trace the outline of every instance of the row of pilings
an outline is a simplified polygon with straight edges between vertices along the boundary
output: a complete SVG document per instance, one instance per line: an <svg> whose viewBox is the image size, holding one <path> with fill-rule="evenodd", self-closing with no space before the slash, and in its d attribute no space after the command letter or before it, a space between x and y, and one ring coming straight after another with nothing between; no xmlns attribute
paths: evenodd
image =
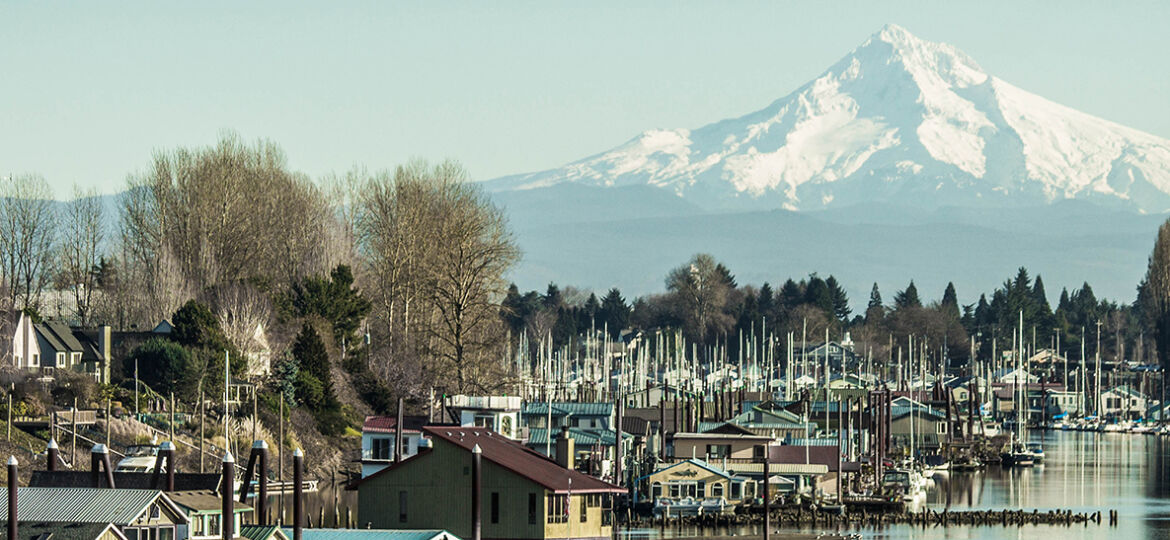
<svg viewBox="0 0 1170 540"><path fill-rule="evenodd" d="M943 527L956 526L977 527L1045 525L1065 526L1118 525L1118 510L1083 512L1059 509L1039 510L1008 509L1000 510L938 510L926 509L920 512L821 511L797 508L772 511L770 521L773 527L780 527L879 528L894 525L909 525L925 527ZM733 514L712 514L697 516L661 516L636 518L629 524L638 527L674 528L691 527L729 527L761 524L762 513L737 513Z"/></svg>

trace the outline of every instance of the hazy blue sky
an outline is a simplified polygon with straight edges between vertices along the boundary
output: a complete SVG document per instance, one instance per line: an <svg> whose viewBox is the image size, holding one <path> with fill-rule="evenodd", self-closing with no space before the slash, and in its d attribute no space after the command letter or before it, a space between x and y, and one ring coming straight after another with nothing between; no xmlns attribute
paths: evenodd
<svg viewBox="0 0 1170 540"><path fill-rule="evenodd" d="M361 164L374 168L391 167L413 157L459 159L478 180L552 167L614 146L649 128L695 127L760 108L814 77L889 21L901 25L922 38L953 43L976 59L986 70L1016 85L1066 105L1164 137L1170 137L1170 2L804 2L618 3L246 2L67 2L17 1L0 3L0 173L39 172L65 197L75 182L109 192L122 188L127 174L148 165L152 150L212 143L222 129L237 130L245 139L270 138L284 147L292 167L315 176Z"/></svg>

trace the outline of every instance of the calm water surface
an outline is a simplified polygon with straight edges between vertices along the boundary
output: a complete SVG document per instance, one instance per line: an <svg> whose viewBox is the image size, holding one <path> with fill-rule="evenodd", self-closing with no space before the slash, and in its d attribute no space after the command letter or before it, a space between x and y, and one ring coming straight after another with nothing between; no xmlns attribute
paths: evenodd
<svg viewBox="0 0 1170 540"><path fill-rule="evenodd" d="M1170 539L1170 441L1148 435L1065 432L1032 432L1031 440L1042 439L1047 459L1044 465L1027 469L1002 469L996 466L979 473L952 473L949 478L939 478L927 495L927 506L935 510L950 509L1058 509L1082 512L1102 511L1102 525L981 527L930 527L894 526L879 530L865 529L785 528L779 532L834 533L856 534L866 538L1068 540L1107 538L1117 540ZM759 528L716 531L666 531L666 535L700 536L714 534L756 536ZM657 529L636 529L625 534L632 540L661 537ZM1120 518L1117 527L1109 527L1106 513L1111 509L1119 510Z"/></svg>

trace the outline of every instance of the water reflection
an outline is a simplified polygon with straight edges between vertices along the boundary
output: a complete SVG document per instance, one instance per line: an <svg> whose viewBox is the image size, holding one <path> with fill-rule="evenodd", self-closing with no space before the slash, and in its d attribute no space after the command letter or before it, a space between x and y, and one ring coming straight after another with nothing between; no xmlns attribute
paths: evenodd
<svg viewBox="0 0 1170 540"><path fill-rule="evenodd" d="M1113 433L1058 432L1031 433L1032 440L1043 440L1046 456L1045 464L1031 468L1007 469L992 465L980 473L953 473L935 479L935 487L928 492L926 505L933 510L994 509L1058 509L1079 512L1102 511L1104 524L1009 527L928 527L894 526L883 530L857 529L842 531L820 528L805 528L799 532L818 533L849 532L868 538L1066 540L1109 537L1117 540L1170 539L1170 469L1167 465L1170 443L1156 436ZM644 529L632 532L631 536L647 538L712 535L713 531L664 531ZM1119 512L1119 525L1109 528L1106 516L1111 508ZM718 531L722 534L759 535L758 530Z"/></svg>

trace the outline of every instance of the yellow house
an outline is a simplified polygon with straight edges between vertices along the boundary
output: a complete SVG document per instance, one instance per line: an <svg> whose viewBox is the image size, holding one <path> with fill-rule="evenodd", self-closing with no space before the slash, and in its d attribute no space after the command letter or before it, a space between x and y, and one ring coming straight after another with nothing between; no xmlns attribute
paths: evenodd
<svg viewBox="0 0 1170 540"><path fill-rule="evenodd" d="M661 499L677 500L684 498L707 499L723 499L729 504L736 505L755 496L755 482L743 477L736 477L700 459L689 459L671 465L639 479L639 483L645 480L649 490L650 499L656 503Z"/></svg>
<svg viewBox="0 0 1170 540"><path fill-rule="evenodd" d="M393 529L442 529L462 538L472 537L472 449L479 446L482 458L480 501L483 539L597 539L611 537L609 497L626 491L622 488L567 468L511 439L485 428L430 426L422 429L426 442L418 454L353 483L349 487L358 491L358 528Z"/></svg>

